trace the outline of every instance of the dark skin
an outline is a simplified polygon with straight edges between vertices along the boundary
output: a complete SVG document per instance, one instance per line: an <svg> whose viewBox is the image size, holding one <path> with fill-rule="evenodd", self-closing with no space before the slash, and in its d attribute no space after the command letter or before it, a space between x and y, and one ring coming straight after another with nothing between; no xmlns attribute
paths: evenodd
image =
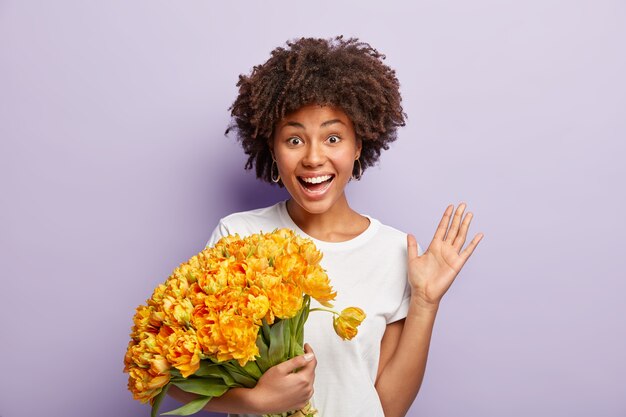
<svg viewBox="0 0 626 417"><path fill-rule="evenodd" d="M281 413L287 410L293 410L302 409L313 395L313 385L315 377L315 368L317 364L314 353L309 345L305 344L305 354L294 358L268 369L254 388L232 388L223 395L212 399L203 409L207 411L242 414L264 414ZM172 385L167 393L182 403L186 403L196 398L196 395L187 393ZM298 372L294 372L297 368Z"/></svg>
<svg viewBox="0 0 626 417"><path fill-rule="evenodd" d="M368 220L350 208L344 190L351 176L354 162L362 148L351 121L341 109L327 106L309 105L289 115L276 128L271 148L282 180L291 196L288 205L289 214L297 225L308 234L318 239L334 242L348 240L361 233L367 228ZM417 242L411 234L407 236L407 266L411 295L409 311L406 318L388 325L381 341L381 351L375 387L380 398L386 417L404 416L418 393L424 376L433 326L441 300L483 237L481 233L475 235L468 245L464 248L473 213L464 214L466 205L462 202L455 211L453 204L447 207L431 242L421 257L417 252ZM311 347L306 345L306 354L269 369L262 377L256 387L231 389L221 397L215 398L204 408L208 411L260 414L276 413L302 408L313 394L316 362ZM324 187L303 186L302 179L320 179L331 177ZM185 403L195 397L173 387L170 394ZM292 373L296 368L302 368L298 373Z"/></svg>
<svg viewBox="0 0 626 417"><path fill-rule="evenodd" d="M381 400L386 417L404 416L413 402L421 386L425 370L432 331L441 300L483 237L482 233L476 234L467 246L463 249L473 214L469 213L463 216L467 204L461 203L452 216L454 205L447 206L428 249L419 257L415 237L409 234L407 238L408 260L408 277L412 292L409 311L405 319L388 325L381 346L381 358L376 383L376 388Z"/></svg>

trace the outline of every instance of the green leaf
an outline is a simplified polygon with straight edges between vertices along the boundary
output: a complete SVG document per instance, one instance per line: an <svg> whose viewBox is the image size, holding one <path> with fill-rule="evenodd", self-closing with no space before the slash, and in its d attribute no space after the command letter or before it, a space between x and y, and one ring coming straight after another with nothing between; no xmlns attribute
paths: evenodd
<svg viewBox="0 0 626 417"><path fill-rule="evenodd" d="M200 363L200 367L194 374L194 376L204 377L206 376L217 377L222 379L226 385L230 387L239 386L231 375L219 364L212 363L203 359Z"/></svg>
<svg viewBox="0 0 626 417"><path fill-rule="evenodd" d="M264 317L262 321L262 328L261 328L265 344L269 346L269 345L271 338L270 331L270 327Z"/></svg>
<svg viewBox="0 0 626 417"><path fill-rule="evenodd" d="M202 410L207 403L213 398L209 396L202 396L197 398L182 406L176 409L162 414L163 415L176 415L185 416L190 415Z"/></svg>
<svg viewBox="0 0 626 417"><path fill-rule="evenodd" d="M171 384L169 383L163 387L161 391L154 399L154 401L152 405L151 413L151 417L155 417L158 415L158 411L162 402L166 395L167 391L168 391Z"/></svg>
<svg viewBox="0 0 626 417"><path fill-rule="evenodd" d="M270 341L268 355L269 363L273 366L283 362L286 357L286 352L284 340L284 332L285 320L280 320L272 325L270 329Z"/></svg>
<svg viewBox="0 0 626 417"><path fill-rule="evenodd" d="M201 360L199 364L199 367L193 375L196 376L212 376L210 375L215 364L207 360Z"/></svg>
<svg viewBox="0 0 626 417"><path fill-rule="evenodd" d="M305 352L303 346L303 345L296 343L295 346L294 353L294 357L296 356L303 355Z"/></svg>
<svg viewBox="0 0 626 417"><path fill-rule="evenodd" d="M298 344L296 339L296 335L292 333L290 333L289 346L289 358L293 358L297 356L297 352L296 354Z"/></svg>
<svg viewBox="0 0 626 417"><path fill-rule="evenodd" d="M291 345L292 331L292 327L293 319L289 319L284 321L283 336L283 343L285 350L285 356L283 357L283 361L290 359L292 356L290 357L292 348Z"/></svg>
<svg viewBox="0 0 626 417"><path fill-rule="evenodd" d="M174 385L186 392L202 395L203 396L218 397L225 393L229 388L221 378L204 377L198 378L193 378L191 377L185 380L172 382Z"/></svg>
<svg viewBox="0 0 626 417"><path fill-rule="evenodd" d="M243 368L248 374L257 380L261 378L262 374L261 370L260 369L255 361L248 361L244 367Z"/></svg>
<svg viewBox="0 0 626 417"><path fill-rule="evenodd" d="M237 362L226 362L221 365L233 378L237 383L243 385L244 387L251 388L255 386L258 380L249 375Z"/></svg>
<svg viewBox="0 0 626 417"><path fill-rule="evenodd" d="M259 349L259 353L260 357L256 358L256 362L258 366L262 373L263 373L272 366L268 360L268 353L269 349L263 338L261 334L259 334L256 341L257 346Z"/></svg>
<svg viewBox="0 0 626 417"><path fill-rule="evenodd" d="M290 358L294 357L295 346L298 340L298 333L300 326L303 311L301 310L295 318L294 316L291 328L291 333L289 353Z"/></svg>
<svg viewBox="0 0 626 417"><path fill-rule="evenodd" d="M304 325L308 319L309 314L310 310L310 296L305 294L304 300L304 304L298 324L297 328L295 332L297 341L299 346L303 348L304 342Z"/></svg>

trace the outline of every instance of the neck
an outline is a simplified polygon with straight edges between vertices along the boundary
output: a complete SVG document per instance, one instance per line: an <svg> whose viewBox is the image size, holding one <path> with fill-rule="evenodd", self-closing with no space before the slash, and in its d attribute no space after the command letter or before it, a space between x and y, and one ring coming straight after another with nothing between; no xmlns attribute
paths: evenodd
<svg viewBox="0 0 626 417"><path fill-rule="evenodd" d="M369 219L359 214L350 207L344 194L329 210L322 213L311 213L306 211L292 199L287 201L287 210L289 215L296 225L307 234L319 240L331 242L339 242L348 240L357 236L365 230L369 224Z"/></svg>

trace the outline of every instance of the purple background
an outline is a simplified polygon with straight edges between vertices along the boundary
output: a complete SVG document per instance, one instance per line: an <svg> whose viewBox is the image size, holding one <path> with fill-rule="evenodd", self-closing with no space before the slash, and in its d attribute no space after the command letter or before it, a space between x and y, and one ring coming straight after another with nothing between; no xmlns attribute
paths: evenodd
<svg viewBox="0 0 626 417"><path fill-rule="evenodd" d="M401 82L408 123L381 162L347 190L354 208L415 235L425 248L446 205L466 201L475 216L472 231L486 233L482 243L444 299L435 327L425 381L409 415L416 417L626 416L625 192L626 84L626 3L617 0L423 1L407 4L374 1L314 2L105 1L66 0L51 2L0 0L0 162L1 344L0 413L2 417L69 416L148 416L148 408L131 399L121 365L134 310L179 263L202 249L218 219L231 212L263 206L285 197L284 193L260 183L243 170L244 156L233 138L223 137L238 75L267 59L270 50L296 36L358 36L385 53Z"/></svg>

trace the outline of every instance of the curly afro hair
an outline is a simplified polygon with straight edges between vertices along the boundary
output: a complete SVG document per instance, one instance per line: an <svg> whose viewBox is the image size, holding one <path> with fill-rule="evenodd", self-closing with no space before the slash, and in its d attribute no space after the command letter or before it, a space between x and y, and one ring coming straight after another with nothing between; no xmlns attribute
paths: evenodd
<svg viewBox="0 0 626 417"><path fill-rule="evenodd" d="M255 165L257 177L271 183L272 157L270 147L274 126L288 114L307 104L331 105L341 108L353 122L357 139L362 139L361 166L363 170L379 161L381 150L389 148L389 144L396 139L397 128L404 125L406 116L402 108L398 82L394 70L383 63L385 56L369 45L355 38L345 39L340 36L331 39L304 38L287 42L287 47L278 47L271 52L271 56L264 64L254 67L250 75L239 75L239 94L230 109L233 121L226 131L235 130L248 159L245 168L250 169Z"/></svg>

